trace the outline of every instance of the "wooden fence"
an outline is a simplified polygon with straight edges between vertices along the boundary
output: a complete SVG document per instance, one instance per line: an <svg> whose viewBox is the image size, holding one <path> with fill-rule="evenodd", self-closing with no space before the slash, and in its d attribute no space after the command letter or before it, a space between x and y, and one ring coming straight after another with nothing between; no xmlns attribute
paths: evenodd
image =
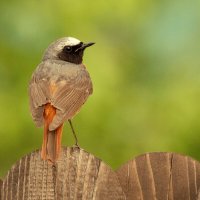
<svg viewBox="0 0 200 200"><path fill-rule="evenodd" d="M198 191L200 187L200 163L189 157L173 153L149 153L139 156L123 165L115 171L102 161L91 154L83 150L76 147L64 147L58 161L53 165L41 159L39 150L27 155L19 160L8 172L6 176L0 183L0 200L76 200L80 199L87 200L200 200L198 196Z"/></svg>

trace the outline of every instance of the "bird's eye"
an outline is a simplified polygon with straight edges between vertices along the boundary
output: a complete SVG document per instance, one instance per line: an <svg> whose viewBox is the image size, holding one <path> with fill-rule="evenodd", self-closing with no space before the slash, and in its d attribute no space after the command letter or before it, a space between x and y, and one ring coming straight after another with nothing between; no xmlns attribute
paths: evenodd
<svg viewBox="0 0 200 200"><path fill-rule="evenodd" d="M65 52L71 52L72 51L72 47L70 46L65 46L64 49Z"/></svg>

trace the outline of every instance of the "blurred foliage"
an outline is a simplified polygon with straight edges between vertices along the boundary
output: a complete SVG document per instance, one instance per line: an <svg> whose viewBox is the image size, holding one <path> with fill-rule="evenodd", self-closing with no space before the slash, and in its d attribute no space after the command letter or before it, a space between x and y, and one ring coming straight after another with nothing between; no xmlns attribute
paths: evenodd
<svg viewBox="0 0 200 200"><path fill-rule="evenodd" d="M200 133L200 108L199 104L200 96L200 14L199 10L200 2L195 0L165 0L161 1L155 0L124 0L119 3L113 0L101 1L81 0L71 1L64 0L52 1L25 0L11 1L1 0L0 7L0 134L0 176L4 175L14 162L24 155L40 147L43 135L43 130L35 127L30 116L27 91L28 82L33 71L41 59L44 49L53 41L64 36L72 36L84 41L93 41L97 44L87 50L84 57L84 61L91 75L94 86L94 93L88 100L80 112L73 120L80 143L83 148L97 156L115 168L132 157L145 152L160 151L169 151L180 152L200 160L200 142L199 137ZM73 140L71 132L67 123L64 130L63 145L73 145Z"/></svg>

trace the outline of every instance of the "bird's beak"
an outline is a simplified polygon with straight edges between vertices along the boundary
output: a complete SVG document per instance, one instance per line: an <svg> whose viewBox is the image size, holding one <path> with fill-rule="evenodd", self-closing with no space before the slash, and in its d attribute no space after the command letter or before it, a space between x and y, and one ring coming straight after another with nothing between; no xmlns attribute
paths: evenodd
<svg viewBox="0 0 200 200"><path fill-rule="evenodd" d="M83 43L82 48L84 49L95 44L94 42L91 42L87 43Z"/></svg>
<svg viewBox="0 0 200 200"><path fill-rule="evenodd" d="M94 42L91 42L87 43L83 43L80 48L77 49L76 52L80 50L84 50L86 48L95 44Z"/></svg>

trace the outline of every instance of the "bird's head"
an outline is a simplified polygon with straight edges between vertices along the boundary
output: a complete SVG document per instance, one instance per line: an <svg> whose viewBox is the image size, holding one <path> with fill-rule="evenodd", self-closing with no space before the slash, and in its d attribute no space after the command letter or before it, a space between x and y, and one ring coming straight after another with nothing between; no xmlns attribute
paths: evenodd
<svg viewBox="0 0 200 200"><path fill-rule="evenodd" d="M83 57L83 53L86 48L93 45L94 43L92 42L88 43L84 43L77 39L72 37L65 37L58 40L51 44L50 45L46 50L43 57L43 60L52 59L56 60L60 60L76 64L78 64L82 63Z"/></svg>

